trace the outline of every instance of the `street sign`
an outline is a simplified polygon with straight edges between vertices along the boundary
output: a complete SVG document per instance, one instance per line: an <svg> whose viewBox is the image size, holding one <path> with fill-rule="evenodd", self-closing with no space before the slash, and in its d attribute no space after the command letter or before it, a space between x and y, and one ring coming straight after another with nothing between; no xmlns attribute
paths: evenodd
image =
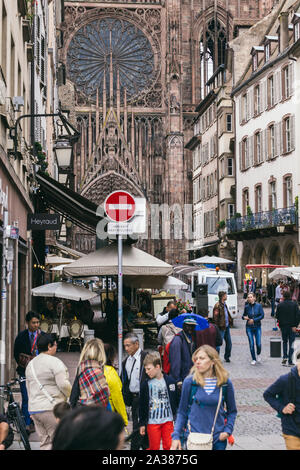
<svg viewBox="0 0 300 470"><path fill-rule="evenodd" d="M128 223L108 223L107 228L107 233L110 235L129 235L133 234L133 228L132 224Z"/></svg>
<svg viewBox="0 0 300 470"><path fill-rule="evenodd" d="M109 195L106 199L104 203L104 209L109 219L114 222L128 222L133 216L135 212L135 202L134 198L130 194L125 191L115 191Z"/></svg>
<svg viewBox="0 0 300 470"><path fill-rule="evenodd" d="M37 213L33 214L28 214L27 223L27 230L59 230L61 223L59 214L40 214Z"/></svg>

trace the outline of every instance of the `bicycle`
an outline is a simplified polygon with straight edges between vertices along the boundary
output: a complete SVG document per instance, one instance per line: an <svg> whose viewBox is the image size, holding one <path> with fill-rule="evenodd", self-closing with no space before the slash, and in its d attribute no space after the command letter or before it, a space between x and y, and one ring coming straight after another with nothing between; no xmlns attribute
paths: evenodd
<svg viewBox="0 0 300 470"><path fill-rule="evenodd" d="M17 383L19 384L26 379L20 380L16 378L10 382L5 385L0 385L0 389L3 389L4 395L3 397L7 399L8 403L6 414L7 419L8 423L11 427L14 433L18 433L25 450L31 450L25 423L20 407L19 403L15 401L11 387Z"/></svg>

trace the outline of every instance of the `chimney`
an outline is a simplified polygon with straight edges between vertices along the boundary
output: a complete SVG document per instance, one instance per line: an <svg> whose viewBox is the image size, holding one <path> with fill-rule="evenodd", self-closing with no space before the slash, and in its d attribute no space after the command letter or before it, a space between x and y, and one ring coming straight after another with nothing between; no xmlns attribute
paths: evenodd
<svg viewBox="0 0 300 470"><path fill-rule="evenodd" d="M280 27L280 52L283 52L289 45L289 13L287 12L282 12L279 17Z"/></svg>

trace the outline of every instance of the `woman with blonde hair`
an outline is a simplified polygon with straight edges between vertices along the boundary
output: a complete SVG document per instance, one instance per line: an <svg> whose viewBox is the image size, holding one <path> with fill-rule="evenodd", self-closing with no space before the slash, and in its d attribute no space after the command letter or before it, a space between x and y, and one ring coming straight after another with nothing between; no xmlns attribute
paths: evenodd
<svg viewBox="0 0 300 470"><path fill-rule="evenodd" d="M104 367L106 360L106 356L103 342L97 338L89 339L84 346L80 356L76 379L75 380L72 391L70 401L72 408L78 404L83 405L98 405L106 408L109 403L109 390L107 382L104 375Z"/></svg>
<svg viewBox="0 0 300 470"><path fill-rule="evenodd" d="M233 386L228 373L223 366L216 350L209 345L203 345L195 351L192 357L193 365L189 375L183 382L181 398L176 420L174 431L172 435L172 443L171 450L181 450L181 438L188 427L188 433L200 433L212 436L212 450L226 450L227 438L232 434L237 412ZM226 403L226 412L224 406Z"/></svg>

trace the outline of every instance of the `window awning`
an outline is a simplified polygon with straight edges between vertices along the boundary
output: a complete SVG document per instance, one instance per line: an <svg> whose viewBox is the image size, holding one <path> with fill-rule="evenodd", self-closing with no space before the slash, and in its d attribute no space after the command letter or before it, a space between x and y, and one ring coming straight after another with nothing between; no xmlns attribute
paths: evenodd
<svg viewBox="0 0 300 470"><path fill-rule="evenodd" d="M36 175L39 186L39 195L48 207L71 221L76 225L93 234L96 234L96 227L101 218L100 216L96 215L97 208L96 204L45 174L40 172Z"/></svg>

